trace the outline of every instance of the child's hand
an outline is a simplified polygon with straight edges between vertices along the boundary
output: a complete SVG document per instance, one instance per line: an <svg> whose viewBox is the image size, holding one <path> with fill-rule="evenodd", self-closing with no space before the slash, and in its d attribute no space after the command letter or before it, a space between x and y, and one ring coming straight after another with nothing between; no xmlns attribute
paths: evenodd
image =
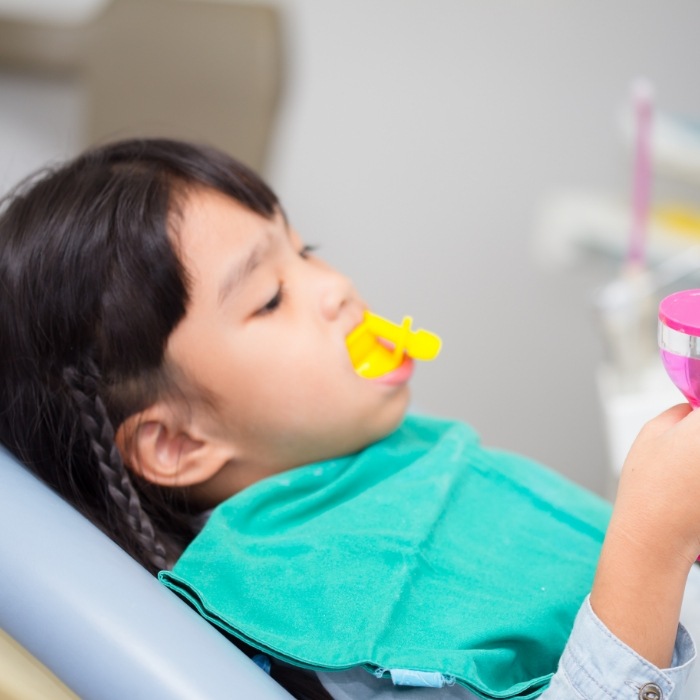
<svg viewBox="0 0 700 700"><path fill-rule="evenodd" d="M614 509L602 551L591 596L592 609L615 635L659 668L667 668L671 662L684 588L690 568L700 552L700 410L693 412L688 405L678 405L666 411L645 425L633 445L623 468Z"/></svg>
<svg viewBox="0 0 700 700"><path fill-rule="evenodd" d="M670 563L677 558L679 565L692 564L700 554L700 411L693 412L688 404L681 404L666 411L645 425L633 445L624 464L617 495L612 525L630 539L648 550L650 557Z"/></svg>

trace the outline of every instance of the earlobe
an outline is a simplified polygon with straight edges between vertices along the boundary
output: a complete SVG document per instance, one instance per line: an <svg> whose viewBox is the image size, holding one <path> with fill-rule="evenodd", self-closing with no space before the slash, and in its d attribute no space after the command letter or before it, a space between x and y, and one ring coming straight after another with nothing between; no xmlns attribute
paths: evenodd
<svg viewBox="0 0 700 700"><path fill-rule="evenodd" d="M211 478L235 456L231 446L217 442L200 433L193 424L165 403L158 403L130 417L118 428L115 440L118 448L129 467L145 479L156 484L169 487L185 487L203 483Z"/></svg>

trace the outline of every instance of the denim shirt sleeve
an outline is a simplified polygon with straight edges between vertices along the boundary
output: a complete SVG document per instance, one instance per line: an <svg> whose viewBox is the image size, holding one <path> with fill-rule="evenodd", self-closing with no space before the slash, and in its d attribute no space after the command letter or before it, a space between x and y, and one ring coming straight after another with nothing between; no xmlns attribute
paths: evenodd
<svg viewBox="0 0 700 700"><path fill-rule="evenodd" d="M590 599L586 598L577 616L572 633L559 663L559 667L548 688L541 696L541 700L645 700L657 697L661 700L681 700L683 689L696 656L694 643L684 627L679 625L673 654L672 667L668 669L658 669L614 636L594 613L590 605Z"/></svg>

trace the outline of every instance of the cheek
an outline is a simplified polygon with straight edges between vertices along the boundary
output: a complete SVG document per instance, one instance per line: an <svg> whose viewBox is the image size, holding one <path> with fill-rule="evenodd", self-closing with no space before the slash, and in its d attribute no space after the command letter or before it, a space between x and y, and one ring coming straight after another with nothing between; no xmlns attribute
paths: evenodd
<svg viewBox="0 0 700 700"><path fill-rule="evenodd" d="M339 380L337 372L327 371L323 364L316 362L308 356L295 363L291 361L278 363L267 372L262 374L257 388L251 387L251 391L257 393L264 404L274 412L296 418L315 415L335 405L338 397L342 392L342 384Z"/></svg>
<svg viewBox="0 0 700 700"><path fill-rule="evenodd" d="M248 382L249 396L254 397L243 409L251 419L281 434L305 434L336 423L343 423L359 399L354 374L345 375L331 362L322 362L307 354L296 361L290 356L261 375L258 383Z"/></svg>
<svg viewBox="0 0 700 700"><path fill-rule="evenodd" d="M319 420L327 422L331 415L342 413L344 408L356 400L359 387L344 346L317 331L313 326L301 333L298 328L283 335L268 334L263 331L239 334L211 347L203 367L208 388L218 397L229 422L241 425L255 423L275 427L287 424L298 425L300 421Z"/></svg>

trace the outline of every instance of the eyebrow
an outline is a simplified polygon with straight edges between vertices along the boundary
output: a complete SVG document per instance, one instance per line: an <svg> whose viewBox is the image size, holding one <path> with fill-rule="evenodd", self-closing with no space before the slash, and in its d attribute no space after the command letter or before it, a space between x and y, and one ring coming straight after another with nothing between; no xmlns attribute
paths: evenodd
<svg viewBox="0 0 700 700"><path fill-rule="evenodd" d="M269 236L266 239L257 244L247 256L242 260L236 263L229 269L220 286L218 296L218 302L220 306L225 300L234 290L242 285L247 277L259 266L270 243Z"/></svg>
<svg viewBox="0 0 700 700"><path fill-rule="evenodd" d="M274 235L274 231L272 229L265 231L265 239L260 241L243 260L233 265L227 273L219 288L218 301L220 306L230 294L238 287L243 284L245 280L259 265L262 261L267 251L273 243ZM288 238L290 235L289 225L287 221L286 216L282 213L284 220L284 232Z"/></svg>

